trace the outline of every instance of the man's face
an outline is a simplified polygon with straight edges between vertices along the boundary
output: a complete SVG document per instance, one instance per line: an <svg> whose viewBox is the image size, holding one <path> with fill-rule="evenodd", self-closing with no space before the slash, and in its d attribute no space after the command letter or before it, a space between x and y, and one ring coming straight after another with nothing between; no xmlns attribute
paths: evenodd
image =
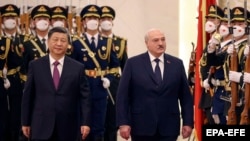
<svg viewBox="0 0 250 141"><path fill-rule="evenodd" d="M154 30L148 33L148 39L146 40L146 44L149 51L151 53L156 57L158 57L163 53L165 52L166 48L166 40L164 35L161 31L157 30Z"/></svg>
<svg viewBox="0 0 250 141"><path fill-rule="evenodd" d="M48 40L48 42L49 50L52 55L59 56L64 56L64 55L66 52L68 45L68 38L67 34L63 33L55 32L55 34L54 32Z"/></svg>

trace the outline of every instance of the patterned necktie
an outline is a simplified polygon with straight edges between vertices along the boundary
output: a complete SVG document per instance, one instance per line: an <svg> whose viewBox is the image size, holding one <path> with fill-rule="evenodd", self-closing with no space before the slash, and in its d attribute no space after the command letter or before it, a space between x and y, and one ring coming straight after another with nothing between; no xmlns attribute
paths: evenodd
<svg viewBox="0 0 250 141"><path fill-rule="evenodd" d="M60 63L57 61L56 61L52 64L54 65L53 78L54 85L57 90L59 84L60 78L60 76L59 71L57 67Z"/></svg>
<svg viewBox="0 0 250 141"><path fill-rule="evenodd" d="M156 62L155 71L154 71L156 79L158 84L160 84L162 80L161 71L159 65L159 63L160 59L156 58L154 61Z"/></svg>
<svg viewBox="0 0 250 141"><path fill-rule="evenodd" d="M91 47L92 47L96 48L95 39L95 37L91 37Z"/></svg>
<svg viewBox="0 0 250 141"><path fill-rule="evenodd" d="M46 52L46 39L44 37L42 40L42 48L43 52Z"/></svg>

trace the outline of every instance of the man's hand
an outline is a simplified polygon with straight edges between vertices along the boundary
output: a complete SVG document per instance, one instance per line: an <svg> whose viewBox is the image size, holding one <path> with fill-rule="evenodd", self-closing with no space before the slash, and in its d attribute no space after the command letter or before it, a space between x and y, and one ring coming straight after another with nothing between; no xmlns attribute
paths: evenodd
<svg viewBox="0 0 250 141"><path fill-rule="evenodd" d="M183 126L182 129L182 135L184 139L190 137L190 136L192 132L192 128L189 126Z"/></svg>
<svg viewBox="0 0 250 141"><path fill-rule="evenodd" d="M227 49L227 53L230 55L233 54L234 47L233 44L230 44Z"/></svg>
<svg viewBox="0 0 250 141"><path fill-rule="evenodd" d="M86 139L86 138L90 132L90 127L88 126L81 126L81 130L82 140Z"/></svg>
<svg viewBox="0 0 250 141"><path fill-rule="evenodd" d="M108 87L109 89L110 83L110 82L108 78L104 77L100 79L103 81L103 87L107 89Z"/></svg>
<svg viewBox="0 0 250 141"><path fill-rule="evenodd" d="M243 79L244 83L250 83L250 73L244 72Z"/></svg>
<svg viewBox="0 0 250 141"><path fill-rule="evenodd" d="M31 130L30 126L22 126L22 131L25 137L30 138L30 128Z"/></svg>
<svg viewBox="0 0 250 141"><path fill-rule="evenodd" d="M249 46L247 44L244 49L244 55L247 56L248 56L249 52Z"/></svg>
<svg viewBox="0 0 250 141"><path fill-rule="evenodd" d="M240 78L242 75L242 73L240 72L233 71L229 71L229 80L235 82L239 83L240 82Z"/></svg>
<svg viewBox="0 0 250 141"><path fill-rule="evenodd" d="M130 138L130 134L131 128L129 125L123 125L119 127L120 135L123 139L128 140Z"/></svg>
<svg viewBox="0 0 250 141"><path fill-rule="evenodd" d="M203 82L203 86L206 90L210 89L210 86L208 82L208 79L205 79Z"/></svg>

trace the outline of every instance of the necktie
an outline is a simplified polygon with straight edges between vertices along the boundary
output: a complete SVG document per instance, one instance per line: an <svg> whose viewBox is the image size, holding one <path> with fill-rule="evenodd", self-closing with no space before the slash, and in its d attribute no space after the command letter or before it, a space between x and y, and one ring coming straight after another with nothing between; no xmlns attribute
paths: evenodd
<svg viewBox="0 0 250 141"><path fill-rule="evenodd" d="M53 76L53 80L55 88L57 89L59 84L60 76L58 68L57 69L58 64L61 64L57 61L56 61L52 64L54 65Z"/></svg>
<svg viewBox="0 0 250 141"><path fill-rule="evenodd" d="M95 37L91 37L91 47L92 47L96 48L95 41Z"/></svg>
<svg viewBox="0 0 250 141"><path fill-rule="evenodd" d="M156 63L155 70L154 74L155 72L155 76L158 84L160 84L162 80L161 71L159 65L159 61L161 60L157 58L154 60Z"/></svg>
<svg viewBox="0 0 250 141"><path fill-rule="evenodd" d="M42 40L42 48L43 52L46 52L46 39L44 37Z"/></svg>

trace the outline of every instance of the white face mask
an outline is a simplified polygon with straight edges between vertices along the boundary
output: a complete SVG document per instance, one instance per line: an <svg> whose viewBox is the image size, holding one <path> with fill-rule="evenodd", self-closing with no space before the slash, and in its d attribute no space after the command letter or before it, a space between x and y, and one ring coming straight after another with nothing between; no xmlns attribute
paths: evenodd
<svg viewBox="0 0 250 141"><path fill-rule="evenodd" d="M49 25L48 21L44 20L41 20L36 23L36 28L40 30L40 31L44 31L48 29Z"/></svg>
<svg viewBox="0 0 250 141"><path fill-rule="evenodd" d="M228 34L229 36L229 28L227 26L223 25L221 25L219 29L219 34L223 37L227 36Z"/></svg>
<svg viewBox="0 0 250 141"><path fill-rule="evenodd" d="M106 20L101 23L101 27L102 29L107 31L112 29L112 22Z"/></svg>
<svg viewBox="0 0 250 141"><path fill-rule="evenodd" d="M52 26L55 27L64 27L64 22L60 21L55 21L57 22L54 22Z"/></svg>
<svg viewBox="0 0 250 141"><path fill-rule="evenodd" d="M233 36L236 38L243 36L245 33L245 29L244 28L237 25L235 26L233 26Z"/></svg>
<svg viewBox="0 0 250 141"><path fill-rule="evenodd" d="M86 25L87 27L87 29L92 30L96 30L98 27L98 21L96 20L89 20Z"/></svg>
<svg viewBox="0 0 250 141"><path fill-rule="evenodd" d="M14 29L16 26L16 20L12 19L8 19L4 21L4 27L7 29Z"/></svg>
<svg viewBox="0 0 250 141"><path fill-rule="evenodd" d="M215 31L216 29L216 27L214 23L210 21L207 21L205 24L205 30L207 33L211 33Z"/></svg>

